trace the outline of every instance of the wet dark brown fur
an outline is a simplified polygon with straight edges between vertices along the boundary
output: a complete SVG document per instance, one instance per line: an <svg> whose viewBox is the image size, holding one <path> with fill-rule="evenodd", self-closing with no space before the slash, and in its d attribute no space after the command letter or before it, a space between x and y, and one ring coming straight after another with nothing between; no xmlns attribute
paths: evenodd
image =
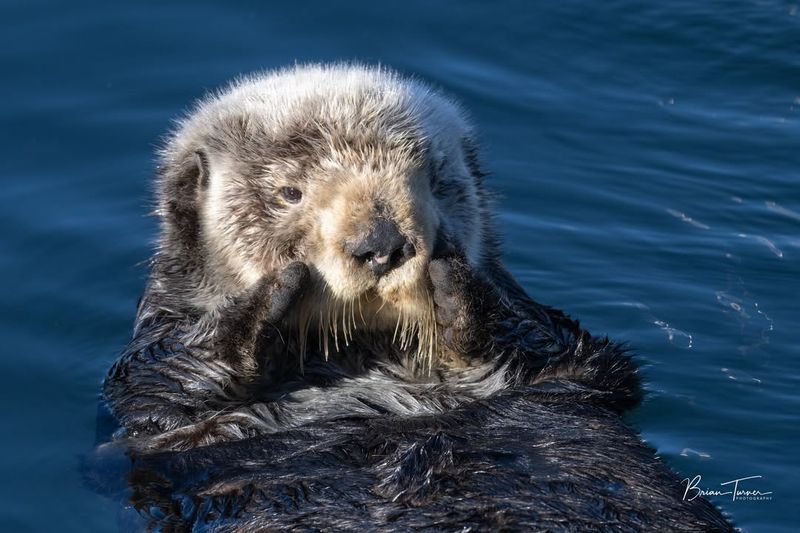
<svg viewBox="0 0 800 533"><path fill-rule="evenodd" d="M352 530L731 531L731 525L706 500L683 501L683 484L620 418L641 400L640 377L630 354L609 339L595 338L562 313L532 301L502 266L472 137L445 127L433 133L398 104L397 115L372 115L370 120L395 121L398 132L377 128L369 134L334 139L338 150L374 155L369 172L389 167L424 173L429 192L422 194L413 183L398 192L400 202L433 201L446 216L435 229L435 241L422 231L414 237L422 259L406 271L417 275L431 306L435 325L409 327L405 342L398 342L397 327L348 325L330 351L314 331L302 331L302 308L319 303L320 284L330 283L331 269L312 254L304 224L264 188L242 199L237 216L253 215L246 224L262 224L269 234L246 245L262 247L264 269L255 282L252 263L237 279L215 255L224 242L210 242L203 216L206 191L219 176L219 150L229 151L231 141L243 150L235 155L237 173L255 175L260 161L300 184L331 148L311 122L272 139L245 116L225 123L225 143L212 124L205 124L216 144L174 139L167 149L160 184L161 243L138 314L134 338L107 375L103 396L120 427L113 442L100 447L93 472L108 486L110 459L121 458L126 481L118 492L125 500L125 524L136 527L179 531ZM324 76L366 76L369 96L401 83L392 74L356 66L323 67ZM475 246L464 203L479 207L470 215L482 238L480 251ZM412 83L409 98L437 98ZM423 343L434 342L435 359L419 357ZM298 67L290 76L318 75L319 67ZM379 283L365 293L388 294ZM417 159L412 166L398 165L405 158ZM382 195L379 181L370 190Z"/></svg>

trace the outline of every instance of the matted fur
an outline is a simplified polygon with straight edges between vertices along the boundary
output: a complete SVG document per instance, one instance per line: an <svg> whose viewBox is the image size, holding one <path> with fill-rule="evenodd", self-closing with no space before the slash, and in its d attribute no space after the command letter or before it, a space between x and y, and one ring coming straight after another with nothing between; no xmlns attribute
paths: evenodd
<svg viewBox="0 0 800 533"><path fill-rule="evenodd" d="M100 448L100 459L122 449L132 461L126 497L148 528L260 531L266 529L406 529L687 530L730 530L725 518L704 499L682 502L680 482L619 418L642 398L637 367L623 348L607 339L593 337L565 315L531 300L503 267L472 130L456 104L425 85L380 68L341 64L302 66L245 78L200 102L177 126L164 147L157 192L161 234L132 340L107 376L103 396L121 427L112 443ZM377 219L391 221L416 252L384 276L377 276L348 251L370 232Z"/></svg>

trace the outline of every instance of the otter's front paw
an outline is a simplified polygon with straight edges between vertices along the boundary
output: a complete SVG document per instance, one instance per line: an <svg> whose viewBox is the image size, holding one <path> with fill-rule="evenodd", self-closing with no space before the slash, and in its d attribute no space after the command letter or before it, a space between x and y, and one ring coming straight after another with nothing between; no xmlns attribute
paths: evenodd
<svg viewBox="0 0 800 533"><path fill-rule="evenodd" d="M266 347L280 337L278 325L294 303L298 301L310 278L308 267L301 262L293 262L276 275L263 279L246 293L232 300L221 312L216 337L217 351L222 358L247 370L252 370L255 365L254 357L257 343Z"/></svg>
<svg viewBox="0 0 800 533"><path fill-rule="evenodd" d="M254 313L257 327L272 326L266 328L261 334L269 338L278 336L277 324L285 317L293 304L297 302L305 289L310 278L309 268L300 261L291 263L286 267L275 277L262 280L256 287L251 298L256 306L261 306L261 312Z"/></svg>
<svg viewBox="0 0 800 533"><path fill-rule="evenodd" d="M472 355L483 347L488 334L488 321L491 310L491 296L486 285L475 277L465 259L459 256L432 260L429 266L429 275L433 288L433 295L440 348L446 356L457 360Z"/></svg>

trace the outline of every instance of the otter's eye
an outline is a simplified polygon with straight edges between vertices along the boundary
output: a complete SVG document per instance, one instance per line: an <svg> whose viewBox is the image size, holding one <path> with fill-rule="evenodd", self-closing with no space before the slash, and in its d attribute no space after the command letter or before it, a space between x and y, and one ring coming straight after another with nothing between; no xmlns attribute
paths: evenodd
<svg viewBox="0 0 800 533"><path fill-rule="evenodd" d="M281 196L288 202L294 204L299 203L302 198L302 193L299 189L292 187L281 187L280 192Z"/></svg>

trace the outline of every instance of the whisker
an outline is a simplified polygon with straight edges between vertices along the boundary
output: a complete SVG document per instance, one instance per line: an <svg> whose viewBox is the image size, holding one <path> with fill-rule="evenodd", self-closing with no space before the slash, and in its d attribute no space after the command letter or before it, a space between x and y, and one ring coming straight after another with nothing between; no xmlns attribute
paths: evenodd
<svg viewBox="0 0 800 533"><path fill-rule="evenodd" d="M325 304L325 319L323 323L321 323L321 336L323 340L324 348L324 357L327 362L329 359L330 348L329 345L329 331L330 325L331 305L331 301L330 292L326 291L327 292L327 296Z"/></svg>
<svg viewBox="0 0 800 533"><path fill-rule="evenodd" d="M348 339L347 315L347 301L342 303L342 322L341 320L344 343L345 346L349 346Z"/></svg>
<svg viewBox="0 0 800 533"><path fill-rule="evenodd" d="M333 318L331 322L334 339L334 345L337 352L339 352L338 333L338 322L337 324L338 316L338 306L334 306L333 311Z"/></svg>
<svg viewBox="0 0 800 533"><path fill-rule="evenodd" d="M435 307L432 295L428 292L428 311L427 320L429 333L428 348L428 375L430 375L432 370L433 360L434 360L438 337L438 330L435 315Z"/></svg>
<svg viewBox="0 0 800 533"><path fill-rule="evenodd" d="M358 300L358 304L359 314L361 318L363 325L366 326L366 322L363 314L362 307L362 298L359 298Z"/></svg>
<svg viewBox="0 0 800 533"><path fill-rule="evenodd" d="M397 336L400 325L400 321L402 316L402 312L403 311L399 310L397 320L392 339L393 344L396 340ZM380 310L379 308L378 313Z"/></svg>

